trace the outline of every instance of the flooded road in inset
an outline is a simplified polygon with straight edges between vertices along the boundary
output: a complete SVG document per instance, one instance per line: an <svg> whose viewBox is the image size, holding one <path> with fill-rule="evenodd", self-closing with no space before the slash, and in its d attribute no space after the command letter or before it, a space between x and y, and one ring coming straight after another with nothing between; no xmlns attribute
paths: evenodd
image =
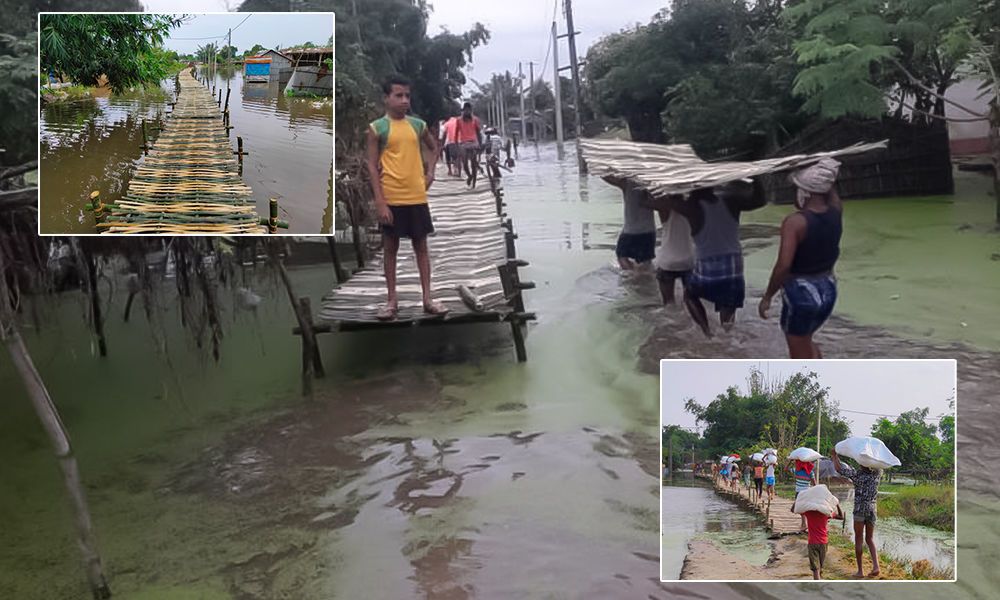
<svg viewBox="0 0 1000 600"><path fill-rule="evenodd" d="M612 266L614 241L622 222L620 192L596 179L578 179L572 154L560 163L549 145L536 155L524 146L515 173L504 178L507 208L518 234L518 256L530 262L521 279L537 283L524 302L540 319L529 327L526 364L516 363L508 326L486 324L326 334L319 337L327 378L317 381L312 401L298 397L300 348L287 298L271 276L250 277L246 284L264 299L253 311L239 308L235 298L222 298L227 329L218 366L177 330L177 315L170 311L152 329L140 319L121 323L122 289L107 303L109 358L97 359L80 315L85 306L76 292L64 294L40 335L29 335L29 345L74 441L112 589L123 597L265 600L276 598L672 598L679 594L722 599L759 597L763 589L776 598L937 598L940 586L843 585L816 587L659 583L660 467L658 358L672 356L781 358L785 351L777 324L741 314L733 334L706 341L677 310L661 308L652 276L624 277ZM0 455L15 458L0 463L0 527L0 592L23 599L87 597L57 465L17 380L5 362L0 362L5 418L0 424ZM947 588L953 598L975 598L992 578L998 504L978 461L995 461L997 452L984 445L995 417L987 405L998 380L996 354L940 341L913 343L886 330L862 327L840 314L826 337L846 340L842 354L943 357L959 354L960 568L961 584ZM330 265L291 269L298 294L311 297L314 310L333 284ZM169 361L158 350L151 329L165 335ZM764 247L769 227L747 229ZM713 516L721 534L742 529ZM163 291L162 304L171 307L175 292Z"/></svg>
<svg viewBox="0 0 1000 600"><path fill-rule="evenodd" d="M237 135L243 138L245 152L243 180L251 189L258 214L267 216L269 197L279 200L279 219L289 222L290 227L281 233L323 234L332 232L334 215L332 182L333 130L332 99L283 96L277 84L245 84L240 70L220 69L218 73L206 72L225 102L227 81L230 89L231 144L235 152ZM40 188L42 209L39 216L41 233L96 233L92 213L84 209L92 190L99 190L105 203L120 199L143 157L141 119L152 121L171 112L166 102L176 96L173 77L162 82L163 93L138 91L44 106L39 116L41 141ZM157 133L150 129L149 134L154 141Z"/></svg>

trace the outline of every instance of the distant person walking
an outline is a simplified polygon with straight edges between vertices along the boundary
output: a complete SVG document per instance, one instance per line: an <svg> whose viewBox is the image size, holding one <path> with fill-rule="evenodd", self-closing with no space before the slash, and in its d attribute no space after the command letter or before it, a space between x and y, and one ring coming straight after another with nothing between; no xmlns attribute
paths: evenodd
<svg viewBox="0 0 1000 600"><path fill-rule="evenodd" d="M424 313L442 316L448 309L431 298L431 268L426 236L434 231L426 191L434 181L434 171L438 155L434 138L423 120L407 115L410 104L410 81L402 76L392 76L383 86L386 115L370 124L367 135L367 165L382 233L384 256L384 270L387 288L387 303L379 308L376 317L381 320L394 320L399 312L396 289L396 260L400 239L407 236L411 239L418 268Z"/></svg>
<svg viewBox="0 0 1000 600"><path fill-rule="evenodd" d="M774 464L770 462L767 466L765 473L765 482L767 486L768 497L769 501L773 499L774 493L775 477Z"/></svg>
<svg viewBox="0 0 1000 600"><path fill-rule="evenodd" d="M773 296L781 289L783 301L780 324L785 335L790 358L822 358L822 353L811 337L830 316L837 297L837 288L833 268L839 255L839 246L842 230L842 204L834 186L841 163L829 158L824 158L814 165L794 172L789 178L797 186L796 211L785 218L782 224L779 252L766 290L758 306L760 317L766 318Z"/></svg>
<svg viewBox="0 0 1000 600"><path fill-rule="evenodd" d="M441 134L440 141L442 142L449 176L461 176L461 168L458 162L458 147L456 139L456 135L458 116L451 116L444 124L441 129Z"/></svg>
<svg viewBox="0 0 1000 600"><path fill-rule="evenodd" d="M732 327L737 309L743 306L745 295L745 286L742 248L739 239L739 219L742 212L762 207L766 201L760 181L754 180L752 186L742 182L735 182L721 186L694 190L686 201L672 203L670 207L688 218L696 250L696 261L685 290L684 301L690 315L706 336L712 336L702 299L713 302L720 317L720 324L727 330Z"/></svg>
<svg viewBox="0 0 1000 600"><path fill-rule="evenodd" d="M619 266L626 271L631 271L637 266L649 263L655 257L656 235L656 226L654 213L649 203L648 193L629 180L609 175L602 178L604 181L620 189L623 194L624 226L618 237L615 252Z"/></svg>
<svg viewBox="0 0 1000 600"><path fill-rule="evenodd" d="M854 577L860 578L864 576L862 560L864 546L867 545L872 558L873 566L872 571L868 573L868 577L877 577L880 572L878 555L874 540L874 531L877 518L877 499L879 482L882 474L881 470L862 467L855 469L840 462L838 455L834 452L831 456L837 471L843 476L851 480L855 487L855 494L853 514L856 559L858 570Z"/></svg>
<svg viewBox="0 0 1000 600"><path fill-rule="evenodd" d="M455 139L458 145L459 176L464 168L467 178L467 185L474 187L477 179L479 167L479 153L482 147L483 137L481 122L479 118L473 115L471 103L465 102L463 107L461 116L457 119Z"/></svg>
<svg viewBox="0 0 1000 600"><path fill-rule="evenodd" d="M763 495L764 468L762 464L758 462L753 466L753 475L758 501Z"/></svg>

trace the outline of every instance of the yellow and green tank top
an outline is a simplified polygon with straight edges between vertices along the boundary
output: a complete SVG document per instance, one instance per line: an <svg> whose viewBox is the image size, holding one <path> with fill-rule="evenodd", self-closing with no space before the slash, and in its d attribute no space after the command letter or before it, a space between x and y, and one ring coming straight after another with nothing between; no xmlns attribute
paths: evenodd
<svg viewBox="0 0 1000 600"><path fill-rule="evenodd" d="M426 124L420 119L410 116L398 120L383 116L370 124L371 129L378 135L380 156L381 178L384 195L388 205L419 205L427 202L422 154L421 137L426 129Z"/></svg>

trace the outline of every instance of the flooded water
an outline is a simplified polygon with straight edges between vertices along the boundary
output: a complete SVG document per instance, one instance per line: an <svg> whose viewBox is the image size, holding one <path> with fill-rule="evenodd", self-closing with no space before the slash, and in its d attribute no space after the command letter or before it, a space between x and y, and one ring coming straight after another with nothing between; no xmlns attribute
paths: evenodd
<svg viewBox="0 0 1000 600"><path fill-rule="evenodd" d="M509 212L519 236L518 255L531 262L521 277L538 285L526 294L526 305L540 316L528 331L528 363L516 364L508 327L499 325L401 329L322 335L319 342L328 374L309 403L298 398L299 349L286 296L265 276L245 283L265 298L255 311L240 310L235 298L224 298L227 330L219 366L176 330L177 316L169 311L152 328L139 317L122 324L123 286L107 304L109 357L98 360L83 323L85 305L77 292L64 293L40 335L28 334L31 349L74 442L112 589L120 597L147 599L508 598L670 598L680 594L716 598L834 598L937 598L944 588L953 598L986 598L996 577L991 558L1000 549L995 480L984 467L1000 458L988 443L998 419L988 404L1000 378L996 354L941 339L912 343L888 330L863 327L841 314L828 335L846 344L833 355L959 357L959 585L845 585L659 584L659 415L656 359L669 356L785 356L777 325L741 316L735 332L707 343L676 311L661 309L651 276L624 279L612 266L612 246L621 223L620 193L596 179L578 179L572 155L557 163L552 147L523 148L515 173L504 181ZM24 598L88 598L57 466L21 388L6 361L0 361L3 415L0 430L0 493L0 596ZM330 266L293 269L298 294L311 296L314 309L333 283ZM720 534L740 529L717 518ZM162 305L172 307L173 295L164 291Z"/></svg>
<svg viewBox="0 0 1000 600"><path fill-rule="evenodd" d="M679 579L685 557L688 553L688 544L694 536L710 540L724 553L737 557L755 566L764 566L771 554L771 549L767 541L767 532L757 517L748 511L741 510L715 493L708 485L686 481L679 477L671 484L662 488L661 578L666 580Z"/></svg>
<svg viewBox="0 0 1000 600"><path fill-rule="evenodd" d="M225 101L227 80L230 87L231 142L235 151L237 135L243 138L245 150L243 180L252 190L258 214L267 215L269 198L278 198L280 219L289 222L290 228L281 233L331 233L334 221L332 178L332 104L330 99L294 98L282 95L276 84L245 84L239 71L221 70L211 78ZM42 209L39 218L42 233L95 233L92 214L84 210L90 191L99 190L106 203L120 198L142 157L141 118L153 119L169 113L166 96L140 92L45 106L40 114L41 162L40 172ZM167 79L161 87L174 97L174 79Z"/></svg>

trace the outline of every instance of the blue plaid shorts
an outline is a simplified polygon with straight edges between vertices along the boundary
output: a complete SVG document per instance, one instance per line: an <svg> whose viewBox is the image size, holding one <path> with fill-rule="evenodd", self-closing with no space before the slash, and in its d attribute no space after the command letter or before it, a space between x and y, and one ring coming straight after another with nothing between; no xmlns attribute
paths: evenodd
<svg viewBox="0 0 1000 600"><path fill-rule="evenodd" d="M714 303L717 311L727 308L739 308L743 306L745 295L745 283L743 275L743 257L741 252L704 258L698 258L687 283L687 288L690 294Z"/></svg>
<svg viewBox="0 0 1000 600"><path fill-rule="evenodd" d="M798 336L810 335L820 328L832 312L837 296L836 279L830 274L795 277L786 282L782 288L783 304L780 321L783 333Z"/></svg>

